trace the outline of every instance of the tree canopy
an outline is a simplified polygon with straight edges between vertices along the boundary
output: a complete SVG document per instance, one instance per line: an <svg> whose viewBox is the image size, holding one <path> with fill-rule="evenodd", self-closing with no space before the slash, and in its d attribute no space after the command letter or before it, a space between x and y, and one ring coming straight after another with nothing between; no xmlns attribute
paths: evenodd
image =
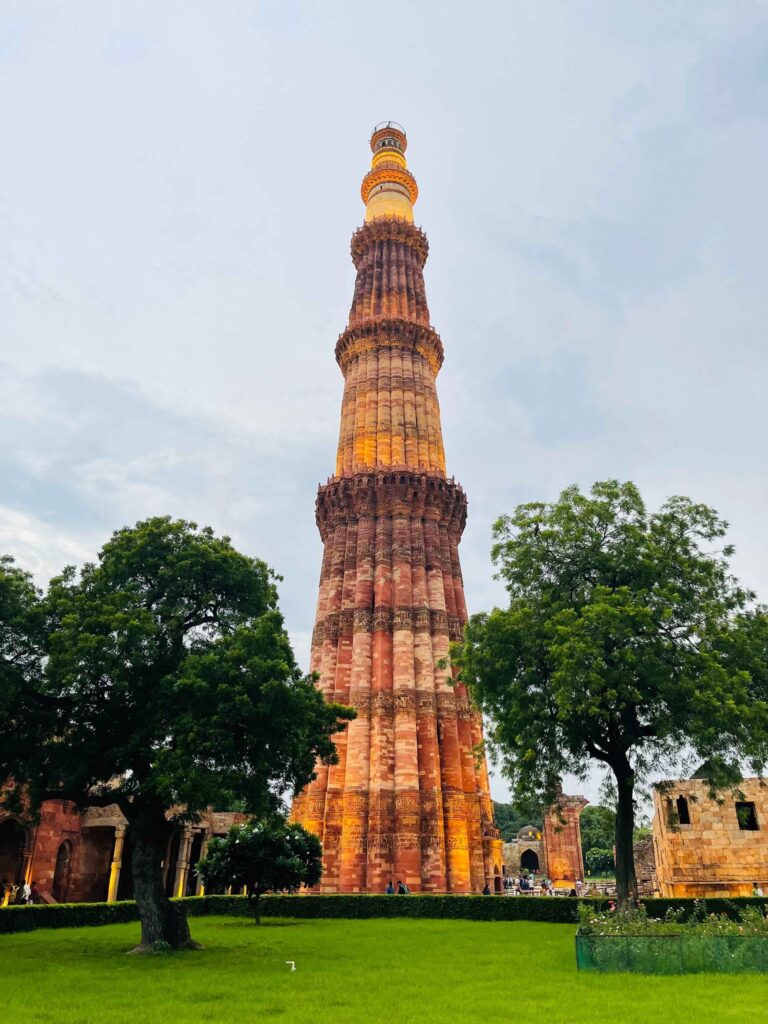
<svg viewBox="0 0 768 1024"><path fill-rule="evenodd" d="M258 901L261 895L271 891L296 891L302 886L313 886L319 882L322 874L322 848L319 838L296 823L288 824L278 817L233 827L226 837L211 839L205 859L197 866L207 888L245 888L253 907L256 920L260 924Z"/></svg>
<svg viewBox="0 0 768 1024"><path fill-rule="evenodd" d="M587 496L575 486L566 489L556 502L523 504L495 524L492 557L509 595L509 607L471 618L459 656L463 676L490 722L489 741L500 753L516 800L548 804L556 799L559 779L566 772L584 776L591 763L600 762L613 772L617 791L616 845L618 892L623 902L636 891L632 846L635 781L650 770L674 764L682 749L693 750L708 763L712 785L736 785L744 768L759 774L768 759L767 621L765 609L753 606L754 595L739 585L728 567L733 548L721 544L728 526L713 509L683 497L671 497L655 512L648 512L635 485L611 480L595 484Z"/></svg>
<svg viewBox="0 0 768 1024"><path fill-rule="evenodd" d="M188 819L205 807L239 801L249 812L265 816L281 809L285 797L311 780L316 760L335 760L333 736L354 713L326 702L311 680L298 670L277 604L276 576L265 563L237 552L228 539L188 522L160 516L117 531L104 546L96 563L86 564L78 574L71 566L52 581L44 598L35 593L27 577L7 561L0 565L0 609L18 635L2 653L0 708L0 774L22 784L33 807L51 796L67 797L81 804L118 804L132 828L134 888L142 919L142 946L161 941L176 946L190 942L186 920L163 896L161 866L169 812ZM45 622L43 645L39 623Z"/></svg>

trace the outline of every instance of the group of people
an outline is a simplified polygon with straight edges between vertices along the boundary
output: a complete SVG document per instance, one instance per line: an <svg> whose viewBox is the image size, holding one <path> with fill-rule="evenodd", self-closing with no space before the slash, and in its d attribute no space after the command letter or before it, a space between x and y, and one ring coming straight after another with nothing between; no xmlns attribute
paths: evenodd
<svg viewBox="0 0 768 1024"><path fill-rule="evenodd" d="M535 877L524 874L518 877L505 875L503 881L503 891L505 895L514 895L538 892L541 895L555 895L555 891L552 881L545 877L537 884ZM394 894L405 895L410 894L410 890L406 883L398 879L395 885L391 879L385 889L385 894L390 895ZM578 878L568 894L572 896L583 896L587 892L581 879ZM490 885L487 881L482 891L483 895L493 895Z"/></svg>
<svg viewBox="0 0 768 1024"><path fill-rule="evenodd" d="M396 888L393 884L392 880L389 881L385 890L385 894L393 894L406 895L410 894L410 890L406 883L399 879L397 879Z"/></svg>
<svg viewBox="0 0 768 1024"><path fill-rule="evenodd" d="M13 882L3 879L0 883L0 907L12 905L24 905L39 902L39 893L36 881L30 883L26 881L18 883Z"/></svg>
<svg viewBox="0 0 768 1024"><path fill-rule="evenodd" d="M556 891L552 881L545 876L538 883L534 875L521 874L519 877L515 876L505 875L503 881L504 895L521 895L537 893L544 896L553 896L557 894L562 894L565 890L561 888ZM568 892L570 896L579 897L587 894L587 889L581 879L577 879Z"/></svg>

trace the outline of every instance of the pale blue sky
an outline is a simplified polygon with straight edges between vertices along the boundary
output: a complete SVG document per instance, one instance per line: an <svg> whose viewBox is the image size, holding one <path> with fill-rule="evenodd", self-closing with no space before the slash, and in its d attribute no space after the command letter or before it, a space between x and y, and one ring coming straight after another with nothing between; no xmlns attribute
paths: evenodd
<svg viewBox="0 0 768 1024"><path fill-rule="evenodd" d="M0 11L0 126L0 545L44 580L67 562L91 558L113 528L165 511L210 524L283 573L282 606L301 661L306 661L321 553L313 512L316 485L333 470L342 384L332 348L346 321L354 279L348 239L363 217L358 185L370 159L366 143L373 123L394 117L409 130L409 162L422 188L415 215L432 243L426 275L432 318L445 343L446 362L438 381L449 468L470 495L470 518L461 553L471 611L501 600L488 558L491 520L520 501L554 497L564 485L612 476L634 479L652 504L675 492L714 504L731 523L739 575L768 598L766 436L766 239L768 235L768 5L763 2L439 2L337 3L74 0L5 0Z"/></svg>

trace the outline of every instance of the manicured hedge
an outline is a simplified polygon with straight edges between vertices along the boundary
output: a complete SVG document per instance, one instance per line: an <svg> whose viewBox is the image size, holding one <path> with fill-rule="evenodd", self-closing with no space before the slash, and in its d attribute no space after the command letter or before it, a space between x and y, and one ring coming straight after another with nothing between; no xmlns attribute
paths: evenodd
<svg viewBox="0 0 768 1024"><path fill-rule="evenodd" d="M134 900L108 903L38 904L26 906L10 906L0 910L0 934L33 930L41 928L52 928L94 926L138 921L138 911ZM184 906L189 916L207 916L214 915L245 916L249 914L248 899L238 896L214 896L192 897L176 900Z"/></svg>
<svg viewBox="0 0 768 1024"><path fill-rule="evenodd" d="M566 923L576 922L579 899L567 897L539 897L432 895L319 895L313 896L272 894L262 897L262 915L271 917L332 918L435 918L492 921L510 921L521 920ZM606 901L600 901L600 905L607 905Z"/></svg>
<svg viewBox="0 0 768 1024"><path fill-rule="evenodd" d="M451 919L486 921L536 921L554 923L576 923L579 903L588 902L597 909L607 909L608 899L583 900L567 897L542 897L418 895L403 896L369 895L272 895L261 897L261 914L266 917L370 919L376 918ZM0 934L47 928L93 926L138 921L135 901L117 903L65 904L14 906L0 909ZM248 916L250 912L247 897L210 895L179 900L190 916ZM705 901L707 913L724 913L734 917L744 906L756 906L768 911L768 898L712 898ZM663 917L669 908L684 908L686 918L693 912L693 899L649 899L642 901L651 917Z"/></svg>
<svg viewBox="0 0 768 1024"><path fill-rule="evenodd" d="M135 901L109 903L51 904L38 904L27 906L10 906L0 910L0 933L29 931L41 928L79 927L129 922L139 920Z"/></svg>
<svg viewBox="0 0 768 1024"><path fill-rule="evenodd" d="M312 918L326 917L339 918L381 918L386 917L437 918L491 921L538 921L554 923L575 923L578 919L578 905L585 902L601 910L607 909L609 901L606 897L586 900L567 897L425 895L397 896L373 895L321 895L313 896L272 894L262 897L262 915L267 916ZM712 898L704 901L708 912L736 916L740 908L753 905L768 910L768 898ZM684 920L694 911L693 899L659 899L642 900L650 917L663 918L669 908L685 910Z"/></svg>

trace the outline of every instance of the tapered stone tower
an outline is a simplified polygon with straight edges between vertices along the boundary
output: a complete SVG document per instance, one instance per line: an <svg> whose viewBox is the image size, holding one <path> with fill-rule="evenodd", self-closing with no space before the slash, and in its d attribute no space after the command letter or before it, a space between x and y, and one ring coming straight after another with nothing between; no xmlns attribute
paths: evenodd
<svg viewBox="0 0 768 1024"><path fill-rule="evenodd" d="M351 250L357 276L348 326L336 344L336 358L345 380L335 475L319 488L315 514L325 549L310 664L327 699L355 707L358 717L337 737L338 765L317 767L317 778L295 801L292 816L321 837L324 851L323 892L382 892L390 879L403 879L412 891L470 892L493 886L501 871L501 845L494 825L479 715L470 707L464 686L447 684L450 668L439 665L448 656L450 640L460 640L467 617L458 552L468 506L464 491L447 476L435 379L443 361L443 345L431 324L422 272L429 248L424 233L412 223L418 187L405 162L406 134L390 121L375 128L371 139L372 167L361 184L366 223L353 234Z"/></svg>

